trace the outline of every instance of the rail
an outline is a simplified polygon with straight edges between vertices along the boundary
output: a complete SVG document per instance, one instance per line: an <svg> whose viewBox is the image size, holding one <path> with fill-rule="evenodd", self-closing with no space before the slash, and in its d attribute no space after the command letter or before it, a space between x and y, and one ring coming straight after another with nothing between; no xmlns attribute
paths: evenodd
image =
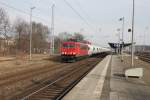
<svg viewBox="0 0 150 100"><path fill-rule="evenodd" d="M32 88L28 90L23 93L13 97L12 99L22 100L33 99L48 99L46 98L52 99L59 100L71 89L92 69L93 69L96 64L100 62L102 58L101 59L97 57L93 57L95 58L89 58L85 60L80 62L79 64L79 62L71 66L70 69L66 69L66 74L62 75L60 76L62 77L58 77L54 80L49 80L45 81L37 86L39 88L37 89L38 88L33 88L32 90Z"/></svg>
<svg viewBox="0 0 150 100"><path fill-rule="evenodd" d="M150 52L139 52L135 54L140 58L138 59L140 59L146 62L150 63Z"/></svg>

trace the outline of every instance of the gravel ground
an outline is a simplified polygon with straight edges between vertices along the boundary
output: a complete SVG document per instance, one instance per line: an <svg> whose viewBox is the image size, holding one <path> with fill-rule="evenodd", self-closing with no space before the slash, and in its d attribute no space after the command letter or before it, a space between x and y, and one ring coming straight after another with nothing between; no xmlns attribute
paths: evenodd
<svg viewBox="0 0 150 100"><path fill-rule="evenodd" d="M0 57L0 62L1 60L0 65L0 77L1 77L6 74L17 72L23 70L24 70L35 67L36 69L37 65L49 63L55 63L52 61L46 60L44 60L49 58L49 56L47 55L33 55L33 59L34 60L30 61L26 58L29 58L27 57L23 59L17 59L19 58L15 59L17 58L7 61L8 60L4 61L1 61L2 58L2 60L4 59L8 59L6 58L10 59L12 57L7 57L3 58L5 57Z"/></svg>
<svg viewBox="0 0 150 100"><path fill-rule="evenodd" d="M50 70L50 69L54 69L54 71L56 67L53 66L56 65L60 64L60 62L53 60L52 61L53 57L49 57L48 55L33 55L33 57L32 61L29 61L29 60L25 58L23 59L15 59L8 61L0 61L0 95L0 100L4 100L10 95L16 92L23 91L24 89L25 88L34 84L39 81L48 77L52 74L52 72L50 73L46 72ZM29 75L34 77L29 77L25 75ZM21 80L17 80L18 77ZM1 58L4 59L8 59L6 58Z"/></svg>

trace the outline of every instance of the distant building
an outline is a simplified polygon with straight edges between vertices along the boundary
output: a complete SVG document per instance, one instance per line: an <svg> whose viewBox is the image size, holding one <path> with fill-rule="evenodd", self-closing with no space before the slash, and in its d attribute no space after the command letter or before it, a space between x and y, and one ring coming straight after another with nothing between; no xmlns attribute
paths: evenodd
<svg viewBox="0 0 150 100"><path fill-rule="evenodd" d="M150 52L150 45L136 45L135 48L135 52Z"/></svg>
<svg viewBox="0 0 150 100"><path fill-rule="evenodd" d="M123 51L125 48L127 52L128 51L127 48L130 48L128 47L132 44L130 43L125 43L121 44L117 43L108 43L110 47L114 50L115 53L121 53L122 48L123 46Z"/></svg>
<svg viewBox="0 0 150 100"><path fill-rule="evenodd" d="M0 37L0 52L4 51L5 39L2 37Z"/></svg>
<svg viewBox="0 0 150 100"><path fill-rule="evenodd" d="M150 52L150 45L135 45L135 50L134 48L135 52ZM131 52L131 45L130 47L125 49L126 50L124 51Z"/></svg>
<svg viewBox="0 0 150 100"><path fill-rule="evenodd" d="M13 47L15 44L15 42L13 38L9 37L7 37L7 39L1 35L0 36L0 56L8 54L12 51Z"/></svg>

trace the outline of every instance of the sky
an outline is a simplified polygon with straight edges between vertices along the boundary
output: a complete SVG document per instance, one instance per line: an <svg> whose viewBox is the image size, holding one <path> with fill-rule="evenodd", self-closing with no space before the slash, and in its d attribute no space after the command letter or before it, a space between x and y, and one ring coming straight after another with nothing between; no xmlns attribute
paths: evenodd
<svg viewBox="0 0 150 100"><path fill-rule="evenodd" d="M0 7L4 8L7 12L9 15L11 22L15 21L16 18L22 18L29 22L29 18L30 8L34 6L36 7L33 11L33 20L48 25L50 28L51 22L51 8L52 4L55 4L54 12L55 34L58 35L58 33L63 32L71 32L69 33L77 32L81 32L85 37L88 40L95 44L103 46L107 46L108 42L118 42L118 33L122 37L120 32L117 31L118 28L122 28L122 21L119 21L120 18L123 17L125 18L124 37L124 41L126 42L130 42L131 40L131 35L132 34L127 31L130 27L131 29L132 19L132 0L0 0ZM134 39L136 43L140 45L141 44L150 45L150 12L149 14L150 8L150 0L135 0L135 34ZM67 5L68 2L71 6L71 7ZM20 11L15 10L14 8L20 9L18 10ZM20 13L23 12L25 13Z"/></svg>

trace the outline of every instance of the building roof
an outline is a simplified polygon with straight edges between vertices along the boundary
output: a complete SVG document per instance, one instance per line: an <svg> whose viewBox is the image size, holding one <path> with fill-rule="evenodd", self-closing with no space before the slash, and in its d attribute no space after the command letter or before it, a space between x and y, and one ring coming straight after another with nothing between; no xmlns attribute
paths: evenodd
<svg viewBox="0 0 150 100"><path fill-rule="evenodd" d="M115 49L123 46L122 45L124 46L122 47L126 47L131 45L131 43L125 43L121 44L117 43L108 43L111 48Z"/></svg>

